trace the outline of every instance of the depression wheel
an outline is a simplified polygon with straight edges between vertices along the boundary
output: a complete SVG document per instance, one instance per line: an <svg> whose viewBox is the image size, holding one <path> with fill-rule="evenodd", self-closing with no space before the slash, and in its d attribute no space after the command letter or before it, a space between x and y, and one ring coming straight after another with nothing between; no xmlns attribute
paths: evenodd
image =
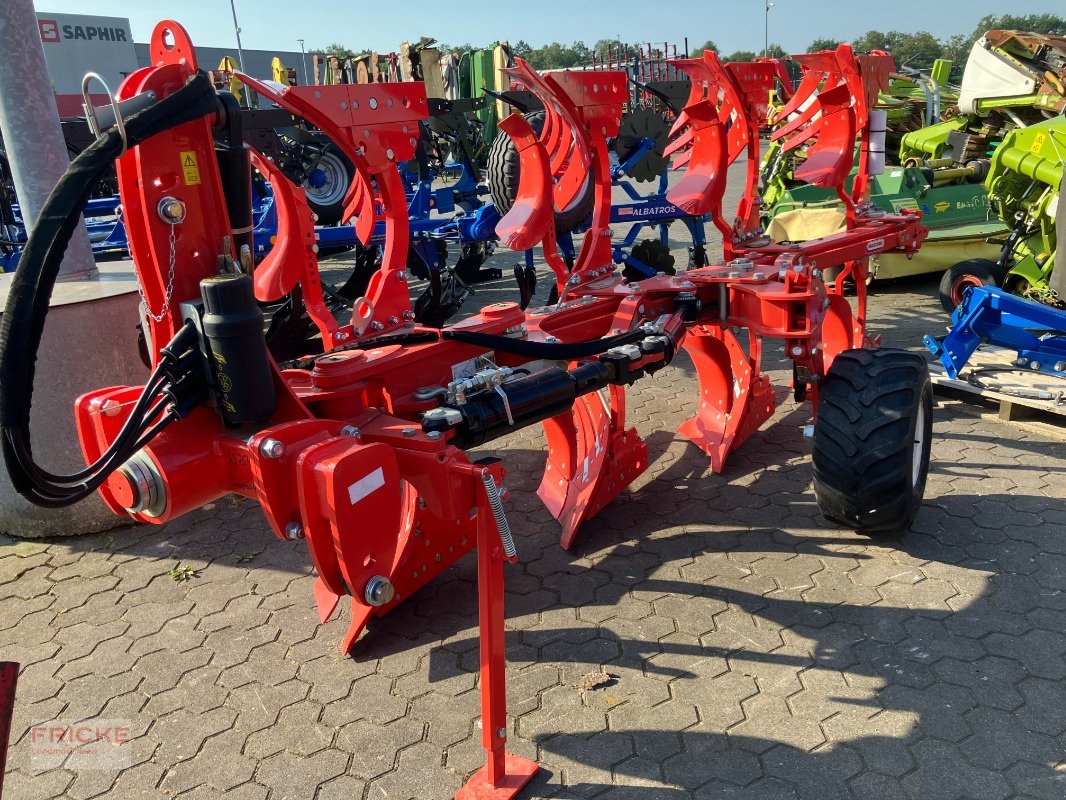
<svg viewBox="0 0 1066 800"><path fill-rule="evenodd" d="M960 305L965 290L971 287L980 286L1002 287L1007 274L1006 270L995 262L988 259L969 259L957 263L945 272L939 285L939 295L942 306L950 315Z"/></svg>
<svg viewBox="0 0 1066 800"><path fill-rule="evenodd" d="M917 354L895 349L867 350L846 350L836 357L820 388L813 448L814 487L819 506L825 518L870 535L894 535L908 530L921 506L929 464L932 422L932 387L925 359Z"/></svg>

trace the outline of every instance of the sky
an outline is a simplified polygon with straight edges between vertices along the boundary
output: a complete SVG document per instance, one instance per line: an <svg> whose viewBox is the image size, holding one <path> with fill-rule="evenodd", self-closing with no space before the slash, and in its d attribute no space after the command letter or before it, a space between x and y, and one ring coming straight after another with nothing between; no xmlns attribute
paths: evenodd
<svg viewBox="0 0 1066 800"><path fill-rule="evenodd" d="M244 48L297 51L302 37L308 49L338 42L354 50L370 49L385 52L398 50L399 42L429 36L450 44L524 40L537 47L549 42L619 38L623 41L683 44L686 35L692 48L711 38L726 55L737 50L761 51L764 33L764 0L543 0L511 2L496 0L448 0L393 2L357 0L235 0ZM870 30L927 30L939 38L972 31L980 17L991 14L1065 13L1065 0L1022 0L1008 5L1001 0L898 0L874 3L865 0L775 0L769 15L769 39L789 52L802 52L816 37L850 39ZM231 47L235 41L229 0L140 0L132 3L115 0L35 0L36 11L129 17L135 41L146 42L157 21L171 16L188 30L195 45Z"/></svg>

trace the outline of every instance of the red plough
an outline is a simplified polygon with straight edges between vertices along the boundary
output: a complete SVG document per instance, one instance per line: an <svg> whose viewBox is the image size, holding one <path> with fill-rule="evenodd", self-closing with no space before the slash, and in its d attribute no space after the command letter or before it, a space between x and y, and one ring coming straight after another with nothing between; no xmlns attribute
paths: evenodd
<svg viewBox="0 0 1066 800"><path fill-rule="evenodd" d="M562 547L569 547L584 520L596 514L648 467L648 447L625 421L625 387L667 365L683 346L697 365L699 409L680 431L707 453L715 471L774 411L774 396L760 363L763 336L780 339L796 365L796 393L815 402L841 351L873 345L844 296L821 281L821 270L847 264L860 287L864 257L882 251L915 252L925 235L919 214L877 215L856 200L845 232L807 243L773 243L758 228L758 139L774 64L721 64L713 53L678 63L694 77L677 149L688 170L670 198L693 213L710 213L726 238L724 263L627 285L610 259L608 141L617 132L626 90L620 71L539 75L518 59L511 75L541 97L548 116L539 139L518 115L501 125L517 142L522 172L518 199L499 227L502 241L519 250L540 242L560 288L558 305L525 311L503 302L443 331L414 324L405 272L408 217L395 164L412 156L426 102L421 83L288 88L237 75L255 91L329 134L357 167L347 206L366 238L376 215L388 229L382 265L348 322L337 321L323 303L307 199L258 154L216 144L215 133L228 125L225 104L209 102L196 114L189 99L203 86L192 46L179 24L157 25L151 47L153 64L126 79L118 100L155 92L153 125L134 114L128 123L131 148L118 157L118 175L132 249L144 295L153 372L145 386L104 388L79 398L75 413L88 470L77 478L47 475L32 463L21 409L3 408L5 455L17 487L36 502L56 504L97 487L114 512L159 525L230 493L256 499L278 538L306 540L317 574L314 593L323 621L349 596L352 620L341 649L350 650L371 616L385 614L472 549L478 549L483 733L488 762L459 796L511 798L536 770L534 762L506 755L503 630L503 563L518 558L502 504L505 471L498 458L471 462L465 451L539 421L545 428L549 456L538 494L562 525ZM812 180L841 180L873 95L870 74L882 75L877 56L857 60L843 47L821 58L823 78L806 80L779 124L791 147L806 146ZM273 183L282 220L278 245L251 276L242 271L227 207L233 180L218 165L244 158ZM278 365L267 352L255 299L266 300L300 290L326 343L325 353ZM596 183L593 220L571 271L555 251L552 208L565 208L589 179ZM721 207L728 165L748 154L747 190L734 223L726 224ZM815 475L820 499L838 521L865 526L837 508L842 501L867 510L823 470ZM15 290L8 311L28 319L34 293ZM47 286L47 270L22 257L27 282ZM925 467L906 488L920 500ZM5 362L19 342L3 340ZM26 251L51 257L50 243Z"/></svg>

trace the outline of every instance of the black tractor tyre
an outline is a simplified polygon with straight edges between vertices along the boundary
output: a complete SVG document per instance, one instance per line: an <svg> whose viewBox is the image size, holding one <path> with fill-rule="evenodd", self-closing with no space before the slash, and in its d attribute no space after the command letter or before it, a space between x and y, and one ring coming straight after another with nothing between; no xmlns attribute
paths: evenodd
<svg viewBox="0 0 1066 800"><path fill-rule="evenodd" d="M929 464L932 426L932 387L926 360L917 354L895 349L853 349L839 353L821 384L813 444L814 487L820 509L827 519L873 536L899 535L908 529L921 507Z"/></svg>
<svg viewBox="0 0 1066 800"><path fill-rule="evenodd" d="M339 147L331 142L324 148L321 156L316 163L316 169L321 169L325 176L325 181L320 187L313 187L308 178L303 185L309 206L318 218L317 225L334 225L342 219L344 208L344 200L355 174L354 165Z"/></svg>
<svg viewBox="0 0 1066 800"><path fill-rule="evenodd" d="M502 216L509 211L517 197L520 173L520 160L518 151L511 137L501 131L494 140L489 150L486 177L493 203ZM565 233L575 230L590 218L594 207L595 187L590 174L579 196L565 209L555 211L555 225L557 233ZM539 135L545 123L545 111L535 111L524 115L535 133Z"/></svg>
<svg viewBox="0 0 1066 800"><path fill-rule="evenodd" d="M1002 287L1007 275L1007 270L992 260L977 258L960 261L944 272L939 287L939 296L941 304L948 314L952 314L961 302L963 291L972 286L987 286Z"/></svg>

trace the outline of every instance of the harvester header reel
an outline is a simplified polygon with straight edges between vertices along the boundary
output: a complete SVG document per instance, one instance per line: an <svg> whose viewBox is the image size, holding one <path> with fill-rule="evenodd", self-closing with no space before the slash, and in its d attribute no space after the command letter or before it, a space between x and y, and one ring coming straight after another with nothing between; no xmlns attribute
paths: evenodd
<svg viewBox="0 0 1066 800"><path fill-rule="evenodd" d="M30 386L45 311L35 299L50 294L61 252L85 201L77 192L55 191L41 219L65 219L63 227L34 230L10 298L0 345L5 391L0 401L5 457L16 486L32 499L64 504L68 495L38 487L74 486L81 497L98 488L110 509L158 525L231 493L256 499L277 538L306 541L317 575L313 592L323 621L348 597L352 619L341 649L350 652L371 616L384 615L475 547L478 551L484 744L490 760L459 796L512 797L537 766L506 754L502 564L519 556L503 508L505 469L497 457L471 462L466 450L538 422L544 425L549 454L538 494L560 523L562 547L569 548L583 523L618 496L649 466L649 448L625 419L627 386L662 369L685 347L699 376L699 403L680 431L707 454L714 471L772 415L777 399L760 362L763 337L781 339L793 364L797 399L834 398L831 434L815 426L815 486L825 513L850 527L877 532L906 529L920 504L928 455L928 400L920 379L925 363L906 352L878 351L840 289L822 282L822 269L860 265L872 252L915 252L924 236L919 214L858 215L847 231L809 242L780 244L732 235L727 262L629 284L615 271L611 254L609 140L616 136L628 91L624 72L538 74L519 59L511 74L542 101L547 117L539 137L519 114L500 126L515 140L522 165L518 199L498 225L502 242L521 250L540 243L559 283L560 303L523 312L516 303L499 303L441 331L414 322L406 279L407 207L396 163L412 156L427 103L419 84L292 88L236 76L257 92L328 134L357 168L346 206L365 237L376 215L386 223L382 264L346 325L316 311L326 350L280 366L268 353L257 301L298 289L314 303L321 293L311 215L302 192L246 147L218 147L214 133L226 123L183 28L167 20L152 33L151 65L126 78L119 99L155 92L151 127L132 115L129 151L112 130L75 162L64 181L76 184L90 159L118 158L119 185L144 302L154 367L145 387L105 387L78 398L75 413L87 469L75 476L53 476L31 461L28 397L6 389ZM719 217L727 163L757 145L759 94L773 78L772 65L725 65L705 55L705 89L683 110L692 130L683 193ZM241 199L253 159L274 184L281 214L277 246L252 275L232 245L246 210ZM891 458L907 456L895 482L879 479L872 496L858 466L871 460L859 432L888 412L874 402L902 376L919 381L906 391L913 413L891 429L903 437ZM594 185L593 220L571 271L555 251L554 211L577 198L585 181ZM808 94L825 117L842 117L853 138L868 89L855 61L854 74ZM857 423L838 413L842 388L860 378L868 384ZM839 124L811 116L809 142ZM757 203L749 173L747 207Z"/></svg>

